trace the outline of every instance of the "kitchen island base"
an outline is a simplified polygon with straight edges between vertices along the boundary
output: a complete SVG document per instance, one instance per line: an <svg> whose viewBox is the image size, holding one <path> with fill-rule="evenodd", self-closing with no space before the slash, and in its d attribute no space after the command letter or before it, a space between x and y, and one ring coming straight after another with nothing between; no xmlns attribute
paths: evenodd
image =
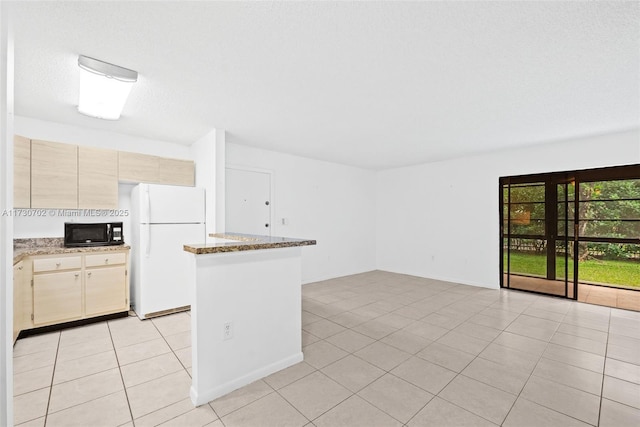
<svg viewBox="0 0 640 427"><path fill-rule="evenodd" d="M199 406L264 377L300 362L303 358L301 343L301 247L285 247L283 248L216 253L195 254L191 255L190 266L194 272L192 315L192 385L190 393L193 404Z"/></svg>

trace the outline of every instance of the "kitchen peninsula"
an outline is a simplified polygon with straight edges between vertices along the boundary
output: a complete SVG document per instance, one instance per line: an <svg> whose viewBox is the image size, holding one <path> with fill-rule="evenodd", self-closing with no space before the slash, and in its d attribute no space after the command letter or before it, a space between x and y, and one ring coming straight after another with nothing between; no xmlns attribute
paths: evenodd
<svg viewBox="0 0 640 427"><path fill-rule="evenodd" d="M191 290L193 297L191 306L192 326L192 377L191 398L194 405L199 406L245 385L302 361L301 334L301 247L317 244L314 240L235 234L214 234L207 243L184 245L184 250L192 254L190 265L193 281Z"/></svg>

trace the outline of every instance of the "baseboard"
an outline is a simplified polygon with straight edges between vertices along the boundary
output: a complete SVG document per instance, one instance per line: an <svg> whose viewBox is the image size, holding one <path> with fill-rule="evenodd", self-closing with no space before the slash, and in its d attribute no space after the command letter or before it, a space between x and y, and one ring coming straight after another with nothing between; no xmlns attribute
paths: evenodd
<svg viewBox="0 0 640 427"><path fill-rule="evenodd" d="M198 393L192 385L190 391L190 395L192 402L195 406L200 406L242 387L267 376L303 361L303 353L300 352L293 355L261 368L228 382L208 390L202 390Z"/></svg>

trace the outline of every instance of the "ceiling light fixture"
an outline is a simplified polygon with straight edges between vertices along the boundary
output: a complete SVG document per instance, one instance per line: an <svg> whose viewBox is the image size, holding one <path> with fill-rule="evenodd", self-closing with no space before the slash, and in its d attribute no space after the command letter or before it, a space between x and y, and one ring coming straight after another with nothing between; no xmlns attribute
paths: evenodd
<svg viewBox="0 0 640 427"><path fill-rule="evenodd" d="M132 87L137 80L138 72L92 58L80 55L78 59L78 65L80 69L80 82L78 111L83 114L98 118L110 120L117 120L120 116Z"/></svg>

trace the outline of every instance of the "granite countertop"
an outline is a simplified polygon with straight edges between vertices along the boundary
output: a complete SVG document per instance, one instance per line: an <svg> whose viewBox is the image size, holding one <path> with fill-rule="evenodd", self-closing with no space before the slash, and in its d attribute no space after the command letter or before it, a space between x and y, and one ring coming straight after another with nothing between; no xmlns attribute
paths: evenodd
<svg viewBox="0 0 640 427"><path fill-rule="evenodd" d="M252 235L237 233L220 233L208 235L213 240L204 244L184 244L184 250L194 254L207 254L244 251L268 249L316 245L316 240L270 236Z"/></svg>
<svg viewBox="0 0 640 427"><path fill-rule="evenodd" d="M14 251L13 264L17 263L26 257L40 255L47 255L79 253L107 252L125 250L129 250L131 246L125 245L84 247L70 248L64 247L64 238L30 238L28 239L14 239Z"/></svg>

